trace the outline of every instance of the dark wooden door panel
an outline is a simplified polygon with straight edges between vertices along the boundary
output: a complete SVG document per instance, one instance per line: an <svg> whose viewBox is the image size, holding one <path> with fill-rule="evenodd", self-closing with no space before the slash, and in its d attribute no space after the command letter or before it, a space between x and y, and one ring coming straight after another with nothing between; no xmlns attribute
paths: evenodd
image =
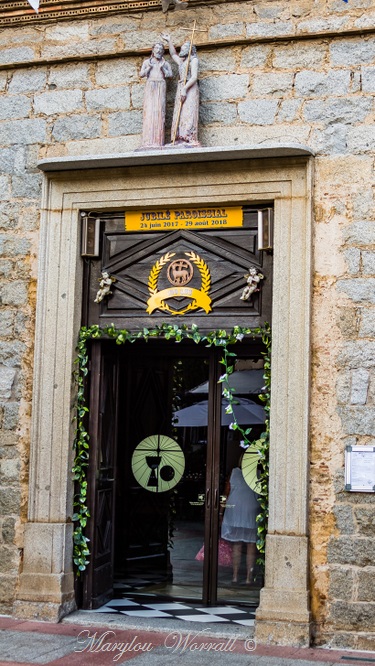
<svg viewBox="0 0 375 666"><path fill-rule="evenodd" d="M254 212L244 212L244 228L221 230L177 230L168 232L124 233L120 223L114 228L113 224L107 226L103 236L101 260L91 263L90 268L88 306L87 312L88 324L97 323L104 327L110 323L133 330L142 326L153 326L168 321L175 323L197 323L201 330L238 325L255 327L271 321L272 256L257 249L257 224ZM167 300L174 313L159 308L148 314L147 305L150 295L150 277L158 262L164 263L158 272L156 284L158 292L172 287L168 277L168 266L177 259L187 259L186 253L193 253L203 262L209 275L210 285L208 294L211 301L211 312L206 312L201 308L184 311L192 300L190 296L177 295ZM259 291L255 293L246 302L240 299L246 283L245 277L250 267L254 267L264 275ZM103 300L99 305L94 302L101 270L105 270L117 280L112 289L112 296ZM197 264L193 266L193 276L188 286L193 289L202 290L202 271Z"/></svg>
<svg viewBox="0 0 375 666"><path fill-rule="evenodd" d="M119 359L113 344L94 342L92 346L90 376L91 380L90 397L90 418L89 422L90 442L89 485L89 506L91 518L89 522L89 536L91 547L91 560L84 581L84 608L98 608L113 596L113 556L115 479L118 408L118 375Z"/></svg>

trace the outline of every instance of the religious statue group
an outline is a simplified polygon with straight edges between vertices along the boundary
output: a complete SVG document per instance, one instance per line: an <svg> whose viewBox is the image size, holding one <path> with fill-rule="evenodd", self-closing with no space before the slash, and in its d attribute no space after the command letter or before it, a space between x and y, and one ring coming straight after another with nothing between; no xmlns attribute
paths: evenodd
<svg viewBox="0 0 375 666"><path fill-rule="evenodd" d="M178 66L178 80L171 131L171 145L199 146L198 136L199 93L198 82L198 60L195 46L191 42L187 42L182 45L178 55L169 34L163 34L162 39L168 44L169 52L173 60ZM146 149L159 148L165 145L165 128L167 79L173 76L171 65L164 58L164 46L162 42L158 42L153 47L151 56L143 62L140 74L141 77L146 78L143 109L143 125L142 148Z"/></svg>

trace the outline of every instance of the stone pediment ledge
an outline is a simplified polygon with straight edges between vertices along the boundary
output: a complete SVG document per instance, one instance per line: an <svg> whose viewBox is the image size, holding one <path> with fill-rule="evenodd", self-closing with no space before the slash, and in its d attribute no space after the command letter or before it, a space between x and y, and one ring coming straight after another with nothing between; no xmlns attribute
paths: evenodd
<svg viewBox="0 0 375 666"><path fill-rule="evenodd" d="M84 169L120 168L122 167L205 162L250 159L297 157L309 157L314 156L313 151L307 146L299 144L288 144L269 143L260 145L190 148L166 148L159 150L140 150L127 153L57 157L41 159L38 163L38 168L44 172L65 171Z"/></svg>

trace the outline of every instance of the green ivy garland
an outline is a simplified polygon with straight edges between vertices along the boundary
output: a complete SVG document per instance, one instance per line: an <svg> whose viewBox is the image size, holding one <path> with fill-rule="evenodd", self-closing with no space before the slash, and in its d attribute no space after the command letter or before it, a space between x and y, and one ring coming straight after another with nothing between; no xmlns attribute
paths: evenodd
<svg viewBox="0 0 375 666"><path fill-rule="evenodd" d="M85 397L85 379L88 373L88 341L106 336L115 340L116 344L132 343L139 339L162 338L178 342L188 339L211 346L221 347L223 354L220 362L223 366L224 372L219 381L223 384L223 394L228 401L227 412L232 415L231 429L239 431L241 438L241 447L245 449L252 444L256 444L259 452L260 468L259 480L262 490L259 500L261 510L257 518L258 524L258 534L257 547L260 554L260 563L264 562L265 542L268 518L269 437L269 421L267 417L265 431L255 442L250 439L251 428L244 429L237 421L233 407L236 403L235 395L228 382L230 374L234 371L234 363L236 355L229 347L242 340L245 336L260 337L266 349L264 353L264 368L265 390L259 397L264 403L264 408L268 415L270 407L271 333L269 324L253 329L237 326L230 332L220 329L208 333L202 334L194 323L191 327L184 325L163 324L150 329L144 328L136 333L123 329L116 329L113 324L103 329L96 325L81 328L77 348L75 377L77 385L76 410L76 426L74 443L75 457L72 472L78 489L74 499L74 512L72 517L75 527L73 535L74 543L73 557L78 575L87 568L90 552L84 531L90 516L87 504L87 470L89 462L89 436L85 426L88 410Z"/></svg>

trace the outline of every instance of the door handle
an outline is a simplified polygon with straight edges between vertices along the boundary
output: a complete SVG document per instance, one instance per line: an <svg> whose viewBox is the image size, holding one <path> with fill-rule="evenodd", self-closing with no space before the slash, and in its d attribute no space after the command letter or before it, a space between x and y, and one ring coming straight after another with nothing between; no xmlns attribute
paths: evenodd
<svg viewBox="0 0 375 666"><path fill-rule="evenodd" d="M210 488L207 488L206 493L206 503L207 509L210 509Z"/></svg>
<svg viewBox="0 0 375 666"><path fill-rule="evenodd" d="M218 490L216 487L215 491L214 504L214 509L216 510L218 507Z"/></svg>

